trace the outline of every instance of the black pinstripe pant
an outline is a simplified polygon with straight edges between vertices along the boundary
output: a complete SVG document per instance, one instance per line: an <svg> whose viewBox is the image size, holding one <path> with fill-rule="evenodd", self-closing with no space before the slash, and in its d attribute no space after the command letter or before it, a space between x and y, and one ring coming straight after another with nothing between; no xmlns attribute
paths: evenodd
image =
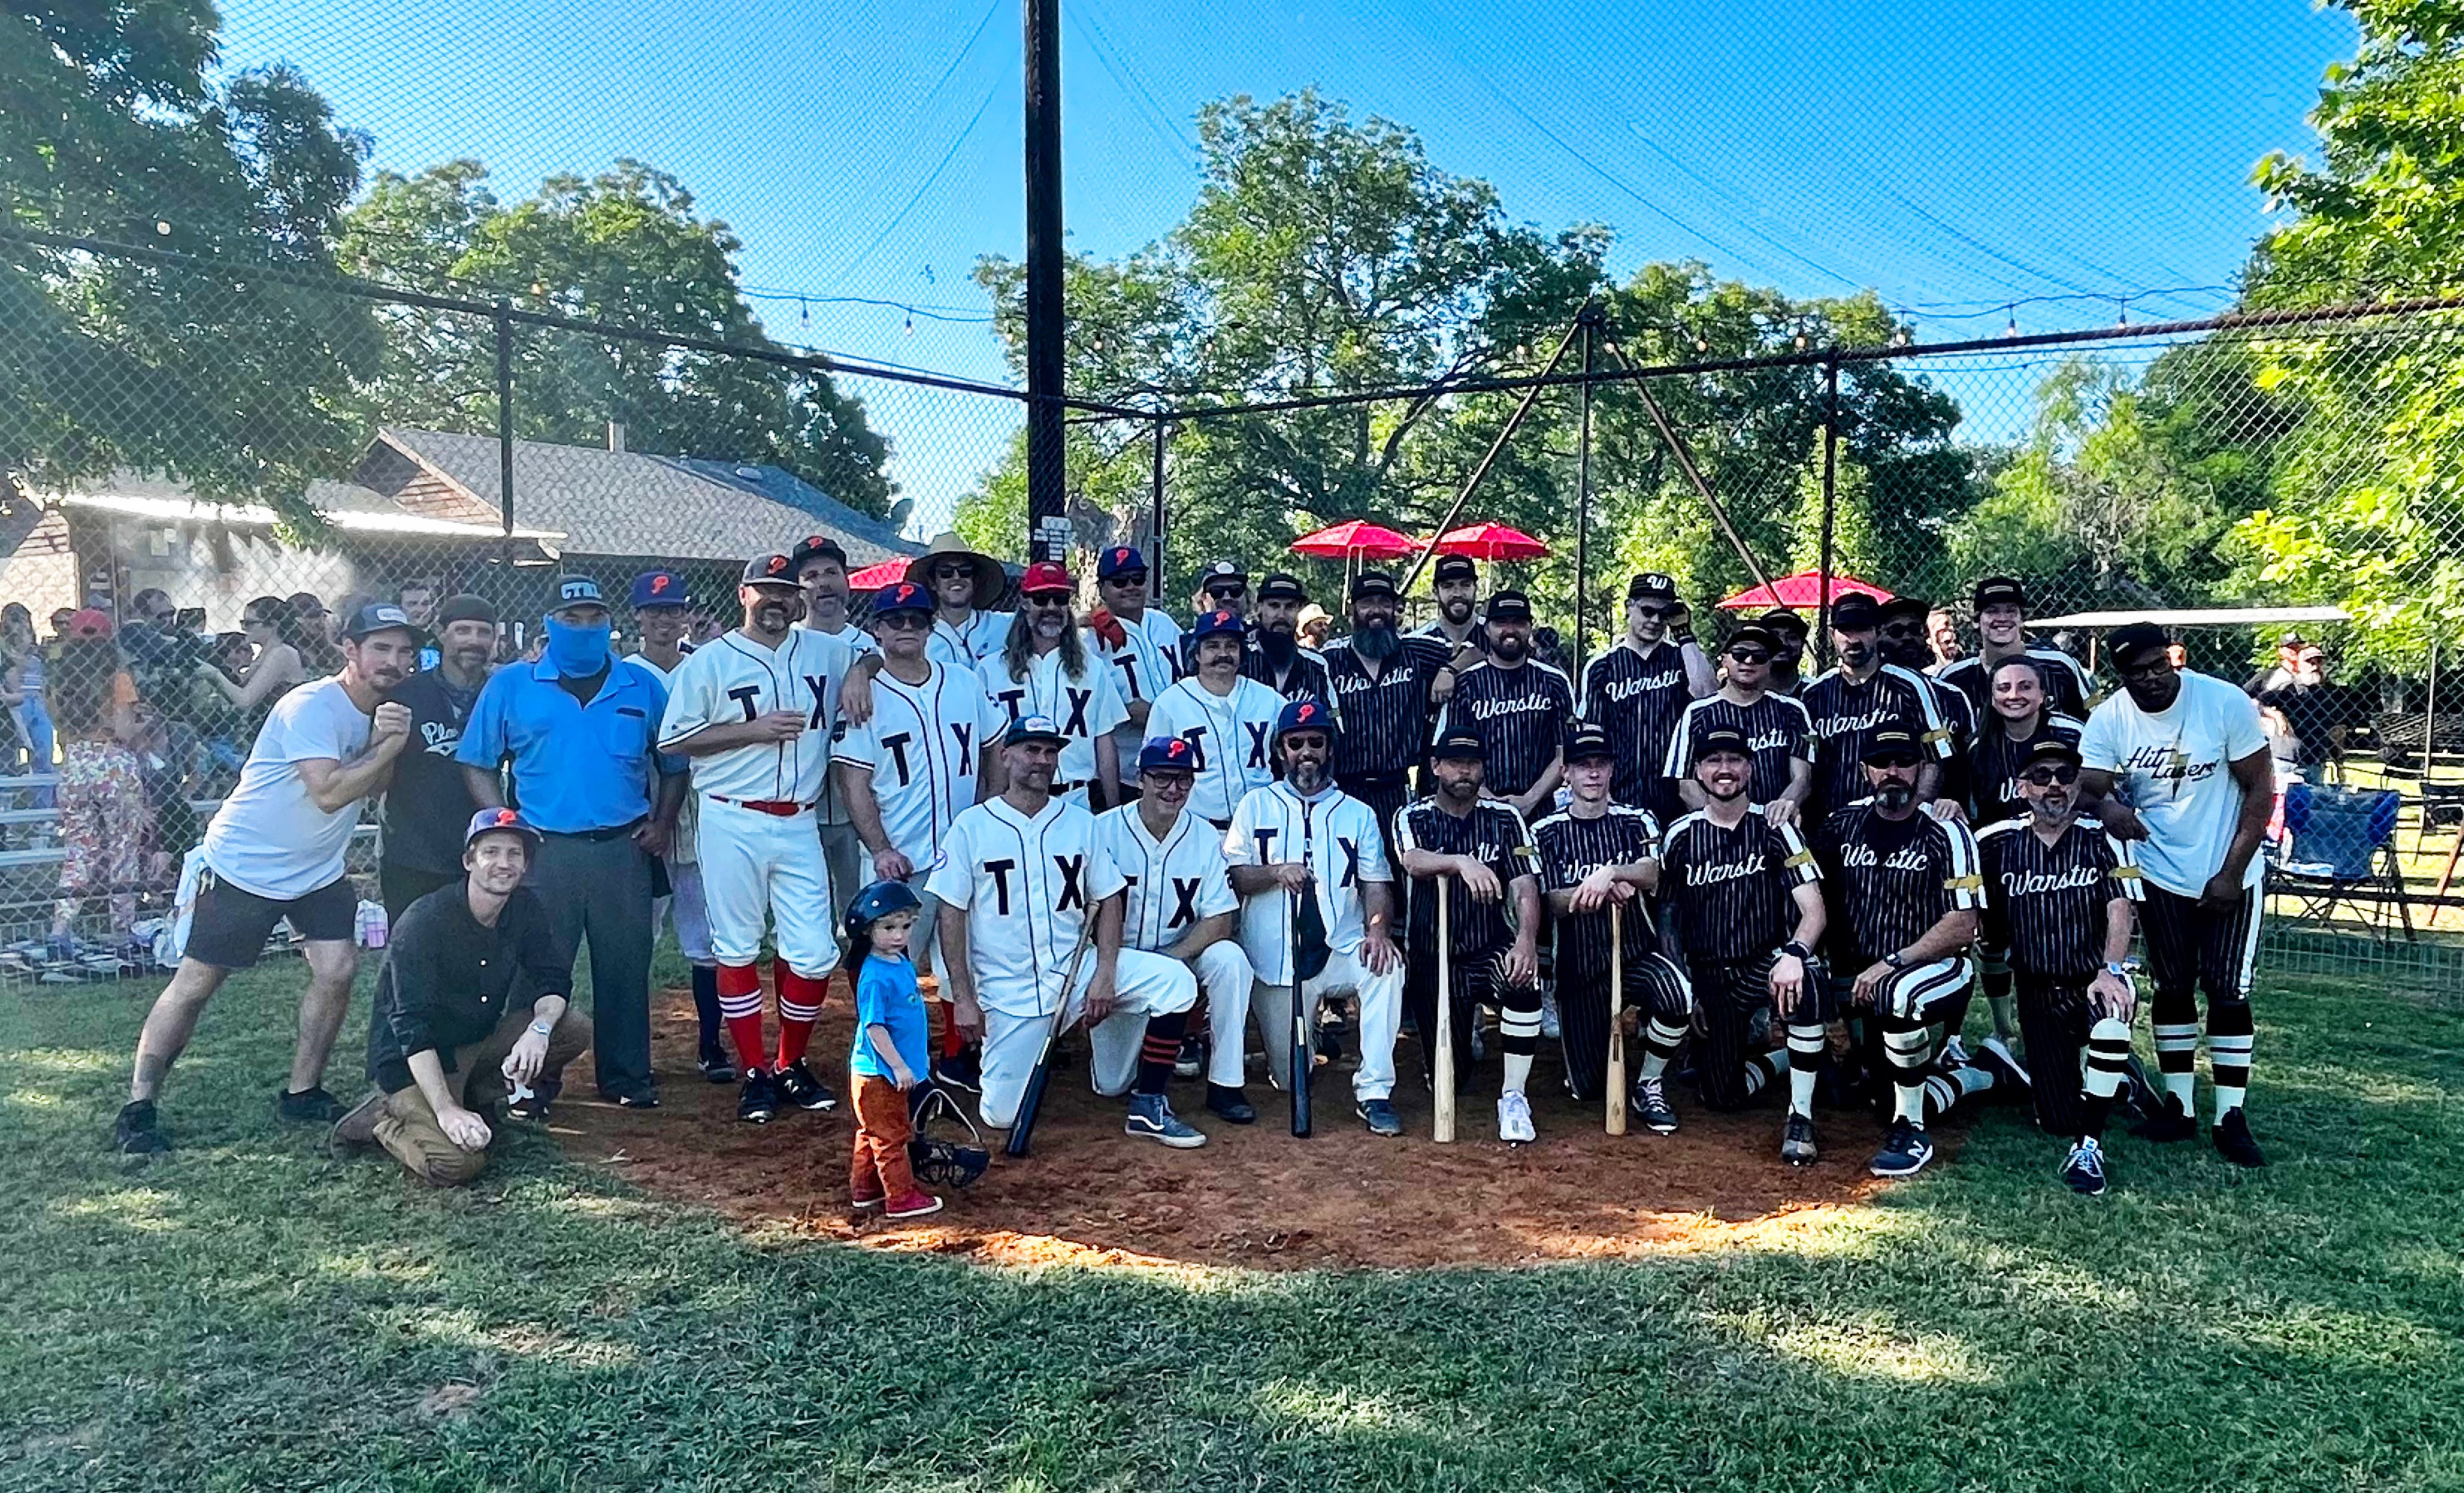
<svg viewBox="0 0 2464 1493"><path fill-rule="evenodd" d="M1688 960L1705 1034L1697 1065L1705 1106L1716 1109L1736 1109L1749 1102L1745 1066L1749 1056L1753 1017L1773 1004L1768 981L1779 955L1775 951L1746 960ZM1818 958L1806 961L1805 984L1790 1022L1809 1026L1828 1021L1836 1010L1831 984Z"/></svg>
<svg viewBox="0 0 2464 1493"><path fill-rule="evenodd" d="M1450 1010L1454 1068L1459 1081L1471 1069L1470 1032L1475 1007L1487 1007L1527 1018L1535 1031L1542 1002L1538 983L1519 987L1507 982L1503 967L1511 946L1510 938L1481 951L1454 954L1449 969L1454 986ZM1434 1034L1436 1030L1437 960L1434 949L1413 951L1408 959L1403 1007L1421 1039L1419 1044L1423 1076L1434 1082ZM1500 1035L1503 1049L1512 1053L1531 1039L1518 1039L1510 1030Z"/></svg>
<svg viewBox="0 0 2464 1493"><path fill-rule="evenodd" d="M2098 1014L2086 983L2065 984L2013 973L2017 1014L2038 1122L2048 1134L2067 1136L2079 1133L2082 1110L2082 1055Z"/></svg>
<svg viewBox="0 0 2464 1493"><path fill-rule="evenodd" d="M2263 886L2249 887L2228 911L2206 910L2197 899L2147 884L2140 914L2153 993L2149 1019L2156 1031L2160 1070L2177 1074L2190 1073L2195 1054L2190 1044L2199 1016L2195 991L2206 994L2211 1077L2218 1086L2246 1089L2255 1021L2250 1001L2260 926Z"/></svg>
<svg viewBox="0 0 2464 1493"><path fill-rule="evenodd" d="M1588 1102L1604 1096L1608 1045L1610 972L1606 967L1591 968L1561 957L1557 965L1556 991L1567 1081L1575 1097ZM1659 954L1646 954L1624 960L1623 1009L1643 1011L1646 1021L1655 1020L1669 1027L1684 1028L1690 1021L1693 1003L1691 984L1676 965ZM1627 1043L1628 1072L1634 1073L1639 1044Z"/></svg>

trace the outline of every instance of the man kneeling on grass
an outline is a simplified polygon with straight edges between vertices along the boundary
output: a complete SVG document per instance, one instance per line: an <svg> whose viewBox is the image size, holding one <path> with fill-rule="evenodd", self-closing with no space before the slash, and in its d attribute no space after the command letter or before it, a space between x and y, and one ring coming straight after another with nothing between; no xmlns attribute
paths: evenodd
<svg viewBox="0 0 2464 1493"><path fill-rule="evenodd" d="M437 1187L467 1185L481 1174L508 1084L513 1085L515 1114L543 1121L564 1066L590 1045L590 1021L568 1008L570 963L553 936L545 906L523 883L540 841L539 833L510 808L485 808L475 814L466 834L465 878L416 900L394 928L377 988L370 1025L368 1069L379 1088L333 1128L333 1148L344 1153L371 1143L381 1146L416 1176Z"/></svg>

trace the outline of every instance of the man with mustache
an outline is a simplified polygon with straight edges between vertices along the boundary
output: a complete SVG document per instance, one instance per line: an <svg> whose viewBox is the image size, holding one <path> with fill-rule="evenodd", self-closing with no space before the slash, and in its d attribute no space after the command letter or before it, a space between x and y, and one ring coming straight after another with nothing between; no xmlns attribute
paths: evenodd
<svg viewBox="0 0 2464 1493"><path fill-rule="evenodd" d="M1490 656L1463 670L1440 721L1437 736L1467 735L1481 741L1485 767L1482 792L1504 801L1528 822L1551 802L1562 777L1564 732L1575 714L1573 688L1562 672L1530 657L1532 612L1527 596L1509 589L1492 594L1486 611Z"/></svg>
<svg viewBox="0 0 2464 1493"><path fill-rule="evenodd" d="M1801 701L1774 690L1771 682L1783 641L1769 626L1755 621L1736 627L1723 650L1727 673L1719 691L1688 703L1670 736L1661 770L1687 809L1701 809L1710 801L1694 773L1700 736L1717 728L1736 732L1746 742L1751 764L1746 792L1775 823L1798 824L1804 800L1812 788L1813 724Z"/></svg>
<svg viewBox="0 0 2464 1493"><path fill-rule="evenodd" d="M1345 728L1336 736L1331 769L1337 786L1369 807L1379 823L1391 861L1393 819L1410 798L1410 776L1425 757L1431 718L1454 689L1449 649L1441 640L1398 630L1399 592L1391 575L1363 571L1350 587L1351 634L1325 650L1328 682Z"/></svg>
<svg viewBox="0 0 2464 1493"><path fill-rule="evenodd" d="M847 560L842 548L829 536L817 534L803 538L789 552L790 564L803 595L803 615L797 626L840 641L857 658L877 651L873 638L848 621ZM872 878L864 873L864 850L845 798L838 790L835 775L825 776L822 796L816 807L825 864L829 872L832 907L845 909ZM842 714L847 691L842 682Z"/></svg>
<svg viewBox="0 0 2464 1493"><path fill-rule="evenodd" d="M1814 785L1806 802L1806 823L1818 827L1833 814L1869 793L1861 760L1876 733L1887 728L1904 729L1916 742L1922 757L1915 786L1920 802L1931 802L1940 793L1942 759L1947 755L1946 730L1932 688L1922 676L1886 660L1878 644L1879 605L1870 594L1851 590L1833 603L1831 627L1839 664L1808 685L1802 697L1812 725L1814 744Z"/></svg>
<svg viewBox="0 0 2464 1493"><path fill-rule="evenodd" d="M320 1081L347 1008L356 963L357 895L344 865L363 798L384 790L408 742L409 710L385 697L408 676L425 637L392 603L363 606L346 626L341 672L285 693L261 728L237 783L217 811L203 839L204 867L182 964L151 1007L138 1042L129 1100L115 1120L114 1147L122 1153L146 1154L170 1149L158 1128L155 1096L206 1005L231 971L253 967L275 924L287 918L304 941L309 978L289 1081L275 1099L282 1119L328 1124L341 1109Z"/></svg>
<svg viewBox="0 0 2464 1493"><path fill-rule="evenodd" d="M1171 736L1189 741L1198 760L1190 810L1220 827L1227 827L1245 794L1273 780L1270 734L1284 703L1269 688L1242 675L1243 624L1237 611L1220 610L1197 617L1187 637L1193 671L1166 691L1150 712L1149 736Z"/></svg>
<svg viewBox="0 0 2464 1493"><path fill-rule="evenodd" d="M1627 590L1625 634L1584 671L1579 714L1603 729L1616 755L1617 770L1612 795L1618 803L1645 809L1663 823L1682 808L1673 785L1660 775L1680 718L1693 700L1711 694L1718 684L1711 666L1694 638L1671 576L1656 571L1635 575Z"/></svg>
<svg viewBox="0 0 2464 1493"><path fill-rule="evenodd" d="M721 1012L742 1070L738 1120L767 1124L782 1101L807 1110L832 1110L838 1100L803 1060L840 951L817 810L828 771L841 689L854 655L843 640L793 626L805 605L788 556L771 554L748 563L738 589L743 626L693 653L676 671L658 733L663 749L689 758L700 817L698 845ZM775 1058L764 1043L758 960L767 915L775 949L773 971L781 1031Z"/></svg>
<svg viewBox="0 0 2464 1493"><path fill-rule="evenodd" d="M435 889L462 879L462 838L477 806L454 756L466 722L492 670L497 629L496 609L479 597L457 594L435 607L435 666L407 677L389 695L409 712L409 739L386 787L381 806L380 890L389 924L397 924L410 903Z"/></svg>
<svg viewBox="0 0 2464 1493"><path fill-rule="evenodd" d="M1067 739L1051 792L1098 813L1120 801L1120 772L1114 730L1129 719L1113 670L1089 650L1073 610L1073 581L1060 561L1044 560L1028 566L1020 585L1021 602L1001 652L981 666L988 689L1010 721L1032 714L1058 721Z"/></svg>
<svg viewBox="0 0 2464 1493"><path fill-rule="evenodd" d="M1285 699L1312 698L1328 704L1339 715L1341 705L1331 699L1328 687L1326 660L1319 654L1300 644L1297 619L1309 597L1297 578L1286 573L1271 573L1263 579L1258 591L1257 631L1244 651L1243 675L1266 685Z"/></svg>
<svg viewBox="0 0 2464 1493"><path fill-rule="evenodd" d="M1179 676L1181 629L1161 607L1150 604L1150 575L1146 554L1135 546L1118 545L1104 549L1096 564L1099 605L1087 616L1088 646L1114 670L1127 716L1113 736L1125 794L1134 794L1138 777L1136 765L1153 704Z"/></svg>
<svg viewBox="0 0 2464 1493"><path fill-rule="evenodd" d="M1478 585L1478 572L1474 561L1465 556L1452 555L1439 559L1433 573L1433 589L1439 611L1438 618L1417 629L1413 635L1435 639L1446 646L1453 666L1460 671L1488 650L1489 638L1474 618Z"/></svg>

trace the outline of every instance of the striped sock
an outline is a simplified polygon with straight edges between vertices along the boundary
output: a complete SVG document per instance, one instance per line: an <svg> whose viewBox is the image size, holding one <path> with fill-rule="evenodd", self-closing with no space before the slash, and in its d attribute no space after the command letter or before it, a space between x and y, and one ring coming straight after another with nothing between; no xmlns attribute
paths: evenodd
<svg viewBox="0 0 2464 1493"><path fill-rule="evenodd" d="M2210 1012L2208 1042L2215 1117L2218 1121L2228 1112L2243 1106L2249 1079L2255 1037L2252 1010L2246 1001L2212 1002Z"/></svg>
<svg viewBox="0 0 2464 1493"><path fill-rule="evenodd" d="M1647 1079L1661 1077L1675 1055L1679 1043L1686 1035L1687 1027L1683 1021L1671 1023L1655 1014L1647 1023L1643 1036L1644 1051L1639 1069L1639 1076Z"/></svg>
<svg viewBox="0 0 2464 1493"><path fill-rule="evenodd" d="M1787 1026L1788 1051L1791 1059L1789 1072L1791 1092L1790 1109L1793 1112L1811 1117L1820 1062L1827 1047L1827 1031L1820 1023L1793 1023Z"/></svg>
<svg viewBox="0 0 2464 1493"><path fill-rule="evenodd" d="M716 996L723 1023L736 1049L739 1065L749 1072L762 1069L767 1051L763 1039L760 983L756 968L750 963L742 965L720 965L716 972Z"/></svg>
<svg viewBox="0 0 2464 1493"><path fill-rule="evenodd" d="M2194 1091L2194 1066L2199 1032L2196 1023L2167 1023L2153 1024L2152 1030L2162 1084L2166 1093L2176 1101L2186 1114L2190 1111Z"/></svg>
<svg viewBox="0 0 2464 1493"><path fill-rule="evenodd" d="M1792 1073L1790 1059L1786 1051L1759 1052L1749 1055L1744 1064L1744 1085L1747 1097L1750 1100L1777 1082L1780 1077Z"/></svg>
<svg viewBox="0 0 2464 1493"><path fill-rule="evenodd" d="M1932 1047L1927 1023L1915 1018L1888 1015L1882 1017L1882 1036L1886 1058L1893 1074L1895 1118L1920 1128L1925 1125L1925 1067Z"/></svg>
<svg viewBox="0 0 2464 1493"><path fill-rule="evenodd" d="M1502 1092L1524 1092L1540 1037L1543 1004L1540 991L1535 987L1528 989L1507 988L1501 992Z"/></svg>
<svg viewBox="0 0 2464 1493"><path fill-rule="evenodd" d="M1165 1094L1172 1078L1188 1020L1188 1012L1150 1015L1142 1043L1133 1092L1142 1095Z"/></svg>
<svg viewBox="0 0 2464 1493"><path fill-rule="evenodd" d="M773 971L777 991L781 1028L778 1066L781 1068L803 1060L827 991L827 977L805 977L793 972L783 960L774 958Z"/></svg>
<svg viewBox="0 0 2464 1493"><path fill-rule="evenodd" d="M1994 1086L1994 1078L1991 1071L1975 1065L1968 1065L1926 1077L1920 1087L1927 1122L1948 1113L1966 1097L1988 1090Z"/></svg>
<svg viewBox="0 0 2464 1493"><path fill-rule="evenodd" d="M2123 1086L2131 1051L2131 1035L2127 1023L2108 1016L2098 1021L2091 1031L2082 1077L2081 1138L2092 1139L2101 1137L2113 1102Z"/></svg>

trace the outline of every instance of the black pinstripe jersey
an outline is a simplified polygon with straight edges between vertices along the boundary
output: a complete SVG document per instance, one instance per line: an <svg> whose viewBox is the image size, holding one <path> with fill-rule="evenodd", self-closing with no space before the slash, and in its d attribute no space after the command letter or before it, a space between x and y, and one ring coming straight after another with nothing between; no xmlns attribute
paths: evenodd
<svg viewBox="0 0 2464 1493"><path fill-rule="evenodd" d="M1986 902L1974 839L1963 824L1946 823L1920 809L1897 823L1883 817L1870 799L1852 803L1829 818L1816 841L1829 896L1826 945L1834 954L1834 967L1850 974L1913 943L1953 910L1981 910Z"/></svg>
<svg viewBox="0 0 2464 1493"><path fill-rule="evenodd" d="M1974 709L1963 692L1932 675L1918 673L1931 692L1942 718L1947 754L1941 762L1940 797L1964 804L1969 801L1972 779L1969 754L1978 733L1979 722Z"/></svg>
<svg viewBox="0 0 2464 1493"><path fill-rule="evenodd" d="M2045 684L2048 710L2084 720L2095 681L2082 665L2057 648L2030 648L2025 655L2037 663ZM1960 691L1969 702L1972 712L1980 720L1991 709L1991 671L1979 654L1960 659L1941 667L1932 677Z"/></svg>
<svg viewBox="0 0 2464 1493"><path fill-rule="evenodd" d="M1661 897L1674 909L1682 943L1689 959L1727 961L1753 959L1772 953L1789 939L1797 923L1793 889L1820 880L1815 859L1794 826L1772 826L1754 803L1736 826L1725 828L1698 810L1669 824L1661 845Z"/></svg>
<svg viewBox="0 0 2464 1493"><path fill-rule="evenodd" d="M1527 792L1562 750L1565 729L1574 714L1573 692L1564 673L1533 659L1509 669L1485 659L1463 670L1441 715L1439 735L1461 729L1481 736L1486 750L1485 782L1489 791L1509 797Z"/></svg>
<svg viewBox="0 0 2464 1493"><path fill-rule="evenodd" d="M1659 772L1681 716L1693 697L1679 645L1663 640L1647 656L1621 642L1599 656L1584 670L1579 709L1583 718L1603 728L1616 754L1612 796L1617 802L1667 814L1675 805L1673 793Z"/></svg>
<svg viewBox="0 0 2464 1493"><path fill-rule="evenodd" d="M1316 698L1335 711L1339 723L1341 719L1340 707L1331 699L1325 662L1318 653L1304 647L1297 647L1294 656L1279 684L1263 649L1254 637L1244 647L1242 664L1242 675L1273 689L1286 699Z"/></svg>
<svg viewBox="0 0 2464 1493"><path fill-rule="evenodd" d="M2022 976L2067 985L2082 984L2094 977L2104 962L2107 905L2115 900L2141 901L2140 874L2129 846L2086 823L2076 822L2049 846L2025 817L1990 824L1976 836L1988 898L1986 932L1989 941L2008 947L2012 969Z"/></svg>
<svg viewBox="0 0 2464 1493"><path fill-rule="evenodd" d="M1771 802L1789 787L1791 760L1813 760L1812 722L1801 701L1792 696L1767 692L1749 705L1739 705L1717 693L1688 703L1671 736L1661 767L1663 778L1682 780L1691 779L1693 743L1703 732L1723 727L1739 731L1746 738L1750 754L1748 798L1754 802Z"/></svg>
<svg viewBox="0 0 2464 1493"><path fill-rule="evenodd" d="M2008 819L2028 817L2029 811L2018 791L2017 772L2029 750L2040 739L2055 738L2078 747L2084 722L2065 715L2049 714L2040 715L2035 731L2023 740L2009 737L1998 715L1991 718L1980 728L1969 750L1968 800L1970 822L1979 828Z"/></svg>
<svg viewBox="0 0 2464 1493"><path fill-rule="evenodd" d="M1397 855L1415 849L1441 855L1470 855L1488 867L1503 884L1538 871L1537 855L1523 819L1508 805L1485 800L1478 801L1470 814L1458 817L1440 806L1434 796L1406 804L1396 816L1395 845ZM1466 955L1512 941L1510 889L1493 903L1482 904L1472 899L1461 877L1447 877L1450 942L1454 953ZM1411 901L1406 931L1412 953L1433 957L1437 947L1434 881L1409 877Z"/></svg>
<svg viewBox="0 0 2464 1493"><path fill-rule="evenodd" d="M1603 867L1657 859L1661 829L1657 820L1646 810L1612 803L1601 816L1585 820L1567 810L1549 815L1532 826L1532 837L1539 855L1542 889L1547 891L1568 890ZM1604 974L1609 964L1609 911L1604 909L1594 911L1552 913L1561 979L1567 970ZM1638 900L1627 905L1620 919L1625 956L1630 962L1656 948L1651 909Z"/></svg>
<svg viewBox="0 0 2464 1493"><path fill-rule="evenodd" d="M1399 638L1400 649L1382 663L1382 670L1374 679L1350 638L1334 644L1323 653L1332 700L1343 728L1334 741L1331 768L1338 782L1400 776L1419 766L1426 752L1434 708L1429 692L1451 656L1442 641L1409 635Z"/></svg>
<svg viewBox="0 0 2464 1493"><path fill-rule="evenodd" d="M1859 757L1874 731L1896 723L1929 742L1932 759L1939 761L1949 751L1937 697L1927 679L1899 666L1884 664L1860 684L1837 668L1807 685L1802 699L1810 718L1815 746L1813 789L1807 805L1811 823L1865 796L1869 790Z"/></svg>

